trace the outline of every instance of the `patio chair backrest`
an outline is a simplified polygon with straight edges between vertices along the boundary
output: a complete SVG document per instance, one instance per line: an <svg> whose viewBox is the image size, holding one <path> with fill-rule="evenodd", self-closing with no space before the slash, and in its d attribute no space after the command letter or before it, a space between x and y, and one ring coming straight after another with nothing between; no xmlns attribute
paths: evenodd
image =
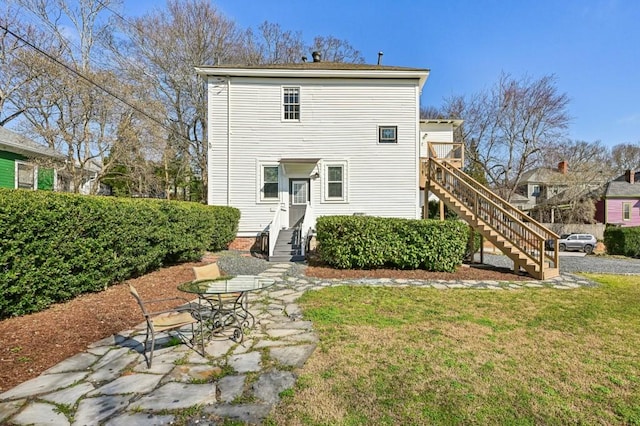
<svg viewBox="0 0 640 426"><path fill-rule="evenodd" d="M217 263L214 262L210 264L198 267L193 267L194 274L196 280L209 279L213 279L221 277L221 273Z"/></svg>
<svg viewBox="0 0 640 426"><path fill-rule="evenodd" d="M133 285L129 284L129 286L130 292L137 302L142 310L144 316L146 317L148 316L144 303L140 297L136 289Z"/></svg>

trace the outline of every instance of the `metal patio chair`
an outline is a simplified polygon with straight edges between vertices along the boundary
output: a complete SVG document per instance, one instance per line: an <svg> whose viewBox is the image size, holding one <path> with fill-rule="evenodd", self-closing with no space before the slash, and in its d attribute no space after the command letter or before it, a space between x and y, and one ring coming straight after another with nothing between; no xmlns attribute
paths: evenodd
<svg viewBox="0 0 640 426"><path fill-rule="evenodd" d="M148 368L151 368L152 364L156 340L156 334L164 332L175 332L182 342L186 344L204 357L204 338L202 328L199 321L200 313L197 309L193 309L187 299L177 297L157 299L151 299L143 300L133 285L129 284L130 293L135 298L141 309L146 323L146 332L143 355L145 356ZM177 308L159 311L151 311L146 306L172 300L182 302L185 304ZM190 325L191 338L187 339L186 335L181 330ZM147 349L149 337L151 337L151 347L147 357ZM200 351L196 348L200 344Z"/></svg>

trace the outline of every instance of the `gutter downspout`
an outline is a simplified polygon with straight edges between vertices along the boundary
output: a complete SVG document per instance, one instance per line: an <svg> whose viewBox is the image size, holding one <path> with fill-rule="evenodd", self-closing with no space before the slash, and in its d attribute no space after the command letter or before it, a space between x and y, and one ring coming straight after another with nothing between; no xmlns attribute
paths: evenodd
<svg viewBox="0 0 640 426"><path fill-rule="evenodd" d="M226 205L230 207L230 192L231 188L230 181L230 163L231 165L230 156L230 139L231 123L230 125L231 118L230 114L231 112L230 101L231 77L227 75L227 200Z"/></svg>
<svg viewBox="0 0 640 426"><path fill-rule="evenodd" d="M415 202L416 210L414 214L415 219L420 219L422 216L422 212L420 208L420 192L421 170L421 165L420 148L422 140L421 141L420 124L420 101L421 89L418 82L415 89L415 101L417 106L414 118L415 122L414 152L414 167L416 171L415 187L417 188L416 193ZM425 182L424 196L425 208L427 208L428 188Z"/></svg>

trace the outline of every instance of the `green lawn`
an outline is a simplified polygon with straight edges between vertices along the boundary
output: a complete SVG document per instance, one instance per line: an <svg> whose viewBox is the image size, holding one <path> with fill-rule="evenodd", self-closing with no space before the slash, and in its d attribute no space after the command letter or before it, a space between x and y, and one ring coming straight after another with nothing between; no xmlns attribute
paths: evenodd
<svg viewBox="0 0 640 426"><path fill-rule="evenodd" d="M342 425L397 424L640 424L640 276L588 275L591 279L601 283L600 287L574 290L528 289L509 291L471 290L447 290L345 286L308 292L298 301L320 336L320 345L302 370L295 388L282 394L284 400L271 415L268 424Z"/></svg>

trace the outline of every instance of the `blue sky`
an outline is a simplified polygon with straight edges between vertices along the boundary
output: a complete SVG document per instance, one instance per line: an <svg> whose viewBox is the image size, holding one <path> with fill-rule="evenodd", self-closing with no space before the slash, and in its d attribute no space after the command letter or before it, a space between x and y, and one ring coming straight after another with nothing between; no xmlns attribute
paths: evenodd
<svg viewBox="0 0 640 426"><path fill-rule="evenodd" d="M517 77L529 76L535 78L554 73L559 91L567 93L570 99L569 112L573 118L568 137L589 141L601 140L606 145L640 142L640 8L638 0L467 0L463 1L359 0L220 0L212 2L224 14L242 27L256 27L265 20L280 24L284 29L301 31L307 43L316 35L330 35L347 40L364 54L367 63L376 63L378 51L384 51L383 64L427 68L432 72L422 92L422 105L440 106L447 96L471 94L491 87L503 71ZM125 0L124 15L138 15L160 7L164 4L153 0Z"/></svg>

